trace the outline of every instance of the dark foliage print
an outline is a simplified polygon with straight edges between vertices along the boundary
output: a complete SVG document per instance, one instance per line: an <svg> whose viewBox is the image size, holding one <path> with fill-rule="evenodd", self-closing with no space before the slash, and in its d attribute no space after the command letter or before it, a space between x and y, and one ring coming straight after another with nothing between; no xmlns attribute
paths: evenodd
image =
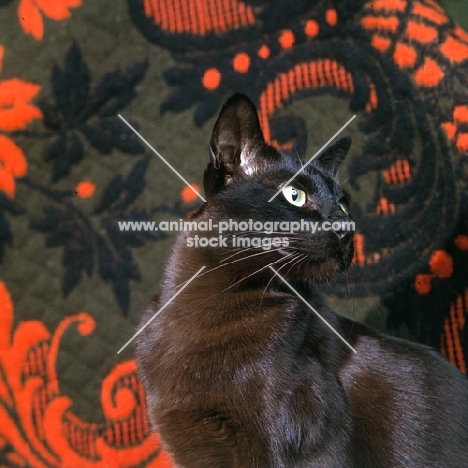
<svg viewBox="0 0 468 468"><path fill-rule="evenodd" d="M5 213L12 215L17 215L22 213L25 211L18 204L9 198L2 192L0 192L0 264L3 260L4 249L6 245L11 246L13 242L13 237L9 221L5 215Z"/></svg>
<svg viewBox="0 0 468 468"><path fill-rule="evenodd" d="M62 67L55 65L51 75L53 102L42 100L40 106L43 116L43 129L38 132L24 131L16 132L26 137L50 139L45 151L45 159L52 162L51 173L51 185L25 176L17 181L31 193L39 193L47 200L41 215L37 215L29 222L30 228L44 234L47 248L61 248L63 269L62 292L66 296L87 277L97 274L105 282L111 285L114 295L122 311L127 314L130 306L130 280L141 280L140 272L131 249L142 247L149 241L164 238L166 233L158 231L120 231L119 222L146 222L162 211L180 217L186 215L194 206L180 199L171 204L149 207L145 210L138 208L138 199L145 188L145 177L151 157L143 154L144 148L135 134L117 115L137 96L137 85L144 79L148 66L147 60L136 64L124 71L116 70L108 73L93 87L91 73L77 44L73 44L67 53ZM66 179L72 167L82 161L90 147L105 155L111 155L116 150L132 156L141 155L127 171L113 176L102 188L100 198L86 208L78 208L77 197L85 198L93 196L96 187L92 181L82 181L76 187L60 190L53 187L60 180L67 187ZM0 192L0 263L3 258L4 248L13 245L13 231L10 217L27 213L19 203Z"/></svg>
<svg viewBox="0 0 468 468"><path fill-rule="evenodd" d="M84 148L87 143L102 154L110 154L114 147L128 154L140 154L144 148L135 135L117 116L118 112L130 103L136 95L135 88L145 76L148 62L139 63L124 72L118 70L106 74L92 90L89 69L77 45L74 43L67 54L63 68L55 65L52 74L52 84L55 101L54 105L42 100L40 107L44 116L44 125L54 135L45 152L45 160L53 161L52 182L56 182L68 174L72 166L80 162L84 155Z"/></svg>
<svg viewBox="0 0 468 468"><path fill-rule="evenodd" d="M107 185L100 200L94 208L94 215L99 215L99 228L95 226L90 218L73 204L70 192L61 192L42 189L43 193L58 203L46 207L41 218L31 221L30 227L46 234L45 242L47 247L63 247L62 262L65 271L62 284L62 290L65 295L69 294L82 279L84 274L91 276L97 264L98 273L103 280L111 283L116 298L123 311L127 312L130 304L130 295L129 280L140 280L140 272L132 256L131 247L142 247L147 240L164 237L164 232L152 231L120 231L118 221L149 221L149 213L131 206L145 186L145 175L150 157L146 156L137 161L126 176L117 175Z"/></svg>
<svg viewBox="0 0 468 468"><path fill-rule="evenodd" d="M267 141L288 151L306 154L309 128L302 115L296 115L289 105L306 98L327 94L340 100L344 109L359 116L355 124L364 142L359 150L356 146L344 169L355 199L351 212L357 227L354 265L349 274L323 289L343 297L380 295L389 312L388 327L397 329L404 325L421 341L436 346L466 374L468 366L468 285L467 278L468 226L466 222L468 134L467 130L468 114L466 78L468 67L468 34L447 16L440 4L431 0L368 1L362 0L319 1L206 1L202 14L184 2L126 0L132 19L145 38L172 53L175 65L162 73L171 90L160 108L162 114L192 109L194 124L201 126L214 116L225 99L234 92L245 93L256 104ZM341 112L331 110L325 117L342 121ZM322 138L310 127L310 141ZM368 200L359 202L365 186Z"/></svg>

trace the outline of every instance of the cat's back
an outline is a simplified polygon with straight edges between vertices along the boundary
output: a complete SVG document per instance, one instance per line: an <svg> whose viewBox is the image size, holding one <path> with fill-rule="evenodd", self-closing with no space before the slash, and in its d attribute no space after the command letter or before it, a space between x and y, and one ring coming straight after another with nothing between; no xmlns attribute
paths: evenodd
<svg viewBox="0 0 468 468"><path fill-rule="evenodd" d="M468 379L432 348L376 333L357 323L341 318L342 332L354 335L356 354L348 354L349 358L340 370L339 376L348 397L353 428L350 445L353 459L357 467L387 466L392 467L439 467L468 468Z"/></svg>
<svg viewBox="0 0 468 468"><path fill-rule="evenodd" d="M180 234L166 268L160 299L149 306L140 326L145 328L137 338L136 358L146 393L150 421L178 467L191 468L468 468L468 384L465 377L431 349L376 334L362 325L337 317L316 294L316 284L332 280L351 265L353 256L353 235L347 229L292 232L288 234L275 226L262 233L246 222L260 220L272 223L276 220L349 223L349 199L337 180L338 171L350 147L350 138L343 137L303 168L295 159L266 144L255 107L245 96L233 96L221 110L210 141L210 162L204 174L205 203L190 219L202 222L210 219L227 227L231 221L247 223L246 231L233 227L222 232L196 232L206 240L204 249L193 245L195 233ZM339 332L356 350L355 355L329 328ZM311 312L309 305L328 323L328 327ZM242 239L247 245L232 241Z"/></svg>

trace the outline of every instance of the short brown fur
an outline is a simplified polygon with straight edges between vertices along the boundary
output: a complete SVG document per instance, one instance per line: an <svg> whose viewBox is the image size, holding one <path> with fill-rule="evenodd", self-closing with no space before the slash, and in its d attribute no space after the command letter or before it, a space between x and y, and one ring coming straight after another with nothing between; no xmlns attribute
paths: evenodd
<svg viewBox="0 0 468 468"><path fill-rule="evenodd" d="M164 445L178 468L468 468L468 380L433 349L378 334L359 323L337 316L316 293L316 284L330 280L350 266L353 250L352 233L332 232L286 234L290 247L273 249L189 248L187 242L194 232L180 232L165 271L160 297L149 305L141 323L145 324L202 266L206 267L139 336L136 349L139 371L146 390L149 416L154 429L159 431ZM301 165L297 160L281 154L264 142L254 105L245 97L237 94L226 103L215 126L210 148L211 161L205 173L204 185L207 202L191 216L193 220L256 219L260 220L305 218L317 221L350 220L346 213L347 199L337 181L337 173L351 140L344 138L327 150L297 177L294 183L307 194L307 203L300 207L292 206L281 193L271 203L267 202ZM267 266L271 265L358 351L354 354ZM199 232L200 236L217 237L218 233Z"/></svg>

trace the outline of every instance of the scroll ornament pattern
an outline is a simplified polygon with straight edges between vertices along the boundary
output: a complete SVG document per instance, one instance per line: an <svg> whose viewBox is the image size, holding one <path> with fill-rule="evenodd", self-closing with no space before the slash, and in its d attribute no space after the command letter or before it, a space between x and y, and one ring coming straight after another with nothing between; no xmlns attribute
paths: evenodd
<svg viewBox="0 0 468 468"><path fill-rule="evenodd" d="M64 318L52 333L39 321L34 320L21 322L14 329L14 306L6 285L0 281L0 465L9 467L56 468L136 468L140 467L167 468L172 466L169 457L161 448L157 434L151 433L147 421L143 387L137 376L136 364L134 360L125 361L117 365L102 382L101 401L105 422L101 424L89 423L76 416L70 409L73 400L61 393L55 365L64 333L72 326L84 339L94 331L95 322L90 314L82 312Z"/></svg>

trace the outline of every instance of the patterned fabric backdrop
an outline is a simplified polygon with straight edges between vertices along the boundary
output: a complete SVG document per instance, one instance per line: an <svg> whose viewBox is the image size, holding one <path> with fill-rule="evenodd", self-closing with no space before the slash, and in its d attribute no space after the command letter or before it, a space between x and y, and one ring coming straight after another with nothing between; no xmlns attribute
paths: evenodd
<svg viewBox="0 0 468 468"><path fill-rule="evenodd" d="M117 221L180 220L199 204L195 196L120 118L119 114L136 129L192 184L200 184L208 158L207 148L213 124L221 105L234 92L245 92L256 104L267 141L283 150L310 157L355 113L357 117L345 132L353 136L353 149L344 169L345 186L354 199L352 214L357 226L355 259L351 272L324 288L331 304L344 313L388 332L435 346L465 374L468 366L468 191L468 34L434 0L122 0L111 2L84 0L0 0L0 396L0 467L134 468L141 467L166 468L173 466L146 420L144 393L137 374L131 346L116 354L134 333L144 305L158 292L158 283L175 235L158 231L120 232ZM456 1L448 7L460 8Z"/></svg>

